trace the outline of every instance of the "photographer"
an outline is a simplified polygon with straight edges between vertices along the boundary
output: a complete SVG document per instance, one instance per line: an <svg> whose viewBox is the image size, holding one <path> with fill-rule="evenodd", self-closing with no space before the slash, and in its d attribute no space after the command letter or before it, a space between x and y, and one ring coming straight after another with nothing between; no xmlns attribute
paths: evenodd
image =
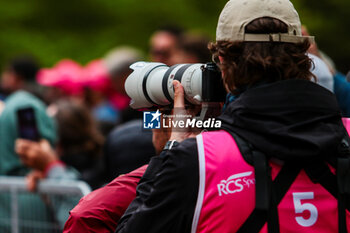
<svg viewBox="0 0 350 233"><path fill-rule="evenodd" d="M226 88L238 98L227 105L220 118L223 130L203 133L194 138L190 134L177 131L172 132L171 139L173 147L165 149L158 158L153 158L137 188L137 195L118 224L116 232L272 232L346 232L350 230L349 217L349 202L345 195L349 190L344 188L350 177L346 174L349 167L349 139L341 119L341 115L334 96L331 92L310 81L313 77L310 72L311 62L306 52L310 45L310 37L302 37L299 17L292 4L287 0L252 0L248 1L230 0L221 13L217 28L216 43L209 46L221 70ZM182 86L175 80L175 108L184 108L184 92Z"/></svg>

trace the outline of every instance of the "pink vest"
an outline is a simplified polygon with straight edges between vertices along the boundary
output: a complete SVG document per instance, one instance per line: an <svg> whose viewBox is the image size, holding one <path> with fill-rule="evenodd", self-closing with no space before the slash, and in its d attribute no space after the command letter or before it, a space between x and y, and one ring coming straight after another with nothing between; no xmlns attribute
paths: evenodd
<svg viewBox="0 0 350 233"><path fill-rule="evenodd" d="M255 183L254 168L245 162L238 148L236 143L230 134L224 131L211 132L203 133L197 136L197 141L200 179L198 196L192 226L192 233L199 232L216 232L221 233L236 232L247 219L252 212L255 206ZM330 194L319 184L313 184L304 171L301 171L287 193L279 204L278 209L281 233L292 232L323 233L332 233L338 231L338 215L337 200ZM281 167L277 164L270 162L272 169L272 177L275 178ZM347 212L348 231L350 232L350 214ZM260 232L267 232L267 227L266 223ZM350 119L345 119L344 125L350 124Z"/></svg>

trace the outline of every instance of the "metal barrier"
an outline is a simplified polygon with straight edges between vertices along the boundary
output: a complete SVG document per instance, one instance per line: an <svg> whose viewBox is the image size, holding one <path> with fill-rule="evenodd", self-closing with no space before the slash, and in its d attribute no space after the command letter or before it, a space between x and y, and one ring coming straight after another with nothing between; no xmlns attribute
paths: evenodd
<svg viewBox="0 0 350 233"><path fill-rule="evenodd" d="M69 215L69 211L77 204L80 198L88 194L91 190L89 186L83 181L69 180L54 180L56 179L43 180L38 184L37 192L32 193L27 190L25 179L21 177L0 176L0 233L46 233L61 232L65 222Z"/></svg>

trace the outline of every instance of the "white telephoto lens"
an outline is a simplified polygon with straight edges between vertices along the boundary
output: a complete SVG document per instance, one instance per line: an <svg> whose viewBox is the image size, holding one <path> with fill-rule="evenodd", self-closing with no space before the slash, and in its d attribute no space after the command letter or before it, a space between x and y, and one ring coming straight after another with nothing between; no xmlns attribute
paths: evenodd
<svg viewBox="0 0 350 233"><path fill-rule="evenodd" d="M185 97L188 102L192 104L200 104L202 101L202 71L204 64L181 64L175 65L169 68L168 66L162 63L146 62L138 62L131 65L130 67L133 71L126 80L125 85L125 89L129 97L132 99L130 105L133 109L146 109L155 106L168 106L173 102L174 96L173 80L177 80L181 82L182 86L184 87Z"/></svg>
<svg viewBox="0 0 350 233"><path fill-rule="evenodd" d="M152 90L146 90L152 86L147 83L151 80L148 80L150 75L157 70L160 70L161 73L165 73L168 68L169 67L162 63L140 62L136 62L129 67L134 71L126 78L125 87L126 92L131 99L130 107L136 109L149 108L156 104L148 95ZM157 84L154 88L158 89ZM161 78L164 75L160 75Z"/></svg>

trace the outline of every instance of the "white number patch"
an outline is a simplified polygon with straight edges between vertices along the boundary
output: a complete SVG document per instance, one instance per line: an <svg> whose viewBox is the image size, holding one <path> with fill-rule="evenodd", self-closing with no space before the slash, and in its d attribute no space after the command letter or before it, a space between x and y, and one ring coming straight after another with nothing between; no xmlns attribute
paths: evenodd
<svg viewBox="0 0 350 233"><path fill-rule="evenodd" d="M317 220L318 216L318 211L316 207L313 204L309 203L301 203L302 200L310 200L314 199L314 193L312 192L294 192L293 195L293 200L295 211L296 214L300 214L304 212L305 211L309 211L310 213L310 217L306 219L301 216L299 216L295 217L296 220L298 224L304 227L309 227L315 224Z"/></svg>

